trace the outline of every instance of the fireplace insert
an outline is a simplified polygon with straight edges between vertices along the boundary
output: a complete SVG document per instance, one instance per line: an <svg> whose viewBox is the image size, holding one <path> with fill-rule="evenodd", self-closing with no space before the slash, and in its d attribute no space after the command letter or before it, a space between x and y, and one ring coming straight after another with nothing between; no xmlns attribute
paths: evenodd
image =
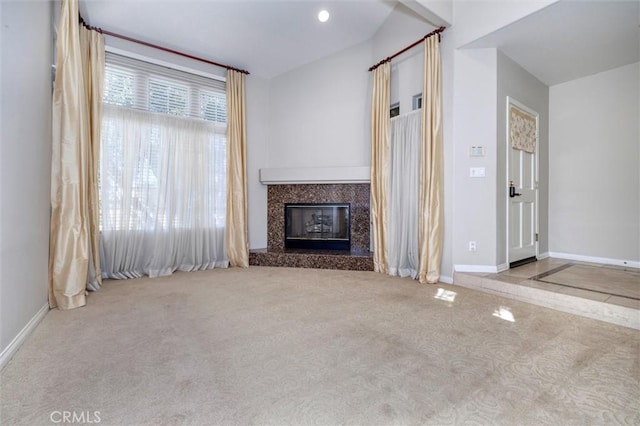
<svg viewBox="0 0 640 426"><path fill-rule="evenodd" d="M286 203L285 208L285 239L284 244L285 248L321 249L330 250L350 250L350 203Z"/></svg>

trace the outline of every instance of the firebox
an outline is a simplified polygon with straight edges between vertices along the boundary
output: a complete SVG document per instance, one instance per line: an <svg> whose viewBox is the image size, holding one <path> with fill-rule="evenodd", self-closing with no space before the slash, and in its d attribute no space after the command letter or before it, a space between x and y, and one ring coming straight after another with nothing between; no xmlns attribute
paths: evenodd
<svg viewBox="0 0 640 426"><path fill-rule="evenodd" d="M321 249L332 250L350 250L350 203L286 203L285 208L285 248Z"/></svg>

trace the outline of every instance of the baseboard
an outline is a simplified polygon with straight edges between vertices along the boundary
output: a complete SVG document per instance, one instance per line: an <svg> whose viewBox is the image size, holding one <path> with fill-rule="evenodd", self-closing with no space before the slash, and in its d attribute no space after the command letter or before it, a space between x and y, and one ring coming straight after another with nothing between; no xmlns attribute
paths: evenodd
<svg viewBox="0 0 640 426"><path fill-rule="evenodd" d="M454 272L461 272L482 273L498 273L498 267L489 265L454 265ZM507 267L508 270L508 264Z"/></svg>
<svg viewBox="0 0 640 426"><path fill-rule="evenodd" d="M591 263L604 264L609 265L624 266L636 268L640 268L640 261L634 261L628 260L597 257L573 254L569 253L549 252L548 255L553 258L557 258L562 259L579 261Z"/></svg>
<svg viewBox="0 0 640 426"><path fill-rule="evenodd" d="M509 269L509 263L504 263L496 266L486 265L454 265L454 272L459 272L482 273L498 273L503 272Z"/></svg>
<svg viewBox="0 0 640 426"><path fill-rule="evenodd" d="M496 267L498 273L501 272L505 271L509 269L510 269L509 264L510 263L504 263L499 265L498 264L497 269Z"/></svg>
<svg viewBox="0 0 640 426"><path fill-rule="evenodd" d="M49 311L49 304L45 303L39 310L9 344L0 354L0 370L4 368L5 366L35 329Z"/></svg>
<svg viewBox="0 0 640 426"><path fill-rule="evenodd" d="M545 252L538 255L537 254L537 259L540 260L545 259L550 257L550 256L549 252Z"/></svg>
<svg viewBox="0 0 640 426"><path fill-rule="evenodd" d="M453 278L448 276L443 276L441 275L439 279L439 282L447 284L453 284Z"/></svg>

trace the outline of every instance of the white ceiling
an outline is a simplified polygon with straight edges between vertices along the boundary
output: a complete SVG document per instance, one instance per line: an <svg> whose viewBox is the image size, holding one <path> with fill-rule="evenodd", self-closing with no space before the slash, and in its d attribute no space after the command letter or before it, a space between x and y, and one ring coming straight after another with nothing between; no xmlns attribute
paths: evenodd
<svg viewBox="0 0 640 426"><path fill-rule="evenodd" d="M86 0L80 2L80 13L89 24L103 29L247 70L253 74L268 78L370 39L392 11L398 0L192 0ZM324 7L332 13L329 21L323 24L317 20L317 14Z"/></svg>
<svg viewBox="0 0 640 426"><path fill-rule="evenodd" d="M367 40L371 38L390 14L399 0L98 0L80 1L80 12L89 24L128 36L248 70L253 74L269 78ZM498 48L543 82L549 86L635 62L640 61L640 0L561 0L537 12L468 44L464 48ZM317 19L317 12L326 7L331 13L330 21L322 25Z"/></svg>
<svg viewBox="0 0 640 426"><path fill-rule="evenodd" d="M588 1L562 0L516 22L481 38L465 46L467 48L479 48L496 47L544 83L550 86L639 61L640 57L640 1Z"/></svg>

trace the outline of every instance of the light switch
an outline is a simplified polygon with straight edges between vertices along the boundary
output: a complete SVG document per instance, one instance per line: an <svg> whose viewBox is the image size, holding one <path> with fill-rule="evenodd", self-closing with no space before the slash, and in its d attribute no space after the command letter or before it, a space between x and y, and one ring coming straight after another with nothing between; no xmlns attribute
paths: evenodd
<svg viewBox="0 0 640 426"><path fill-rule="evenodd" d="M485 177L486 173L486 171L485 167L471 167L469 176L473 178L476 178Z"/></svg>
<svg viewBox="0 0 640 426"><path fill-rule="evenodd" d="M469 149L469 155L473 157L480 157L484 156L484 146L470 146Z"/></svg>

